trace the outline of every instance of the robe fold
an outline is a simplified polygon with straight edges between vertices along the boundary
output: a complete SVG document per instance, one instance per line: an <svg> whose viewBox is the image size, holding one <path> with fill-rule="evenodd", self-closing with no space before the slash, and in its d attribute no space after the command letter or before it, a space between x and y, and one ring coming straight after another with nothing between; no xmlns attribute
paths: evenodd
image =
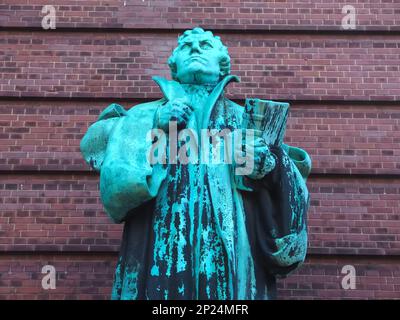
<svg viewBox="0 0 400 320"><path fill-rule="evenodd" d="M163 99L137 106L127 111L117 104L110 105L90 128L81 143L81 151L86 161L96 170L100 171L100 191L105 210L114 222L125 222L121 248L116 270L111 299L270 299L276 296L276 277L286 275L296 269L305 259L307 244L306 215L309 204L309 196L305 182L311 170L311 159L304 150L285 145L270 147L276 161L276 168L260 180L235 175L234 167L229 164L181 164L151 165L146 157L151 141L147 132L153 128L157 109L163 107L168 100L188 96L196 107L187 127L199 133L200 129L234 130L241 127L243 108L224 97L224 89L227 84L238 79L229 75L213 88L186 86L160 78L154 78L164 95Z"/></svg>

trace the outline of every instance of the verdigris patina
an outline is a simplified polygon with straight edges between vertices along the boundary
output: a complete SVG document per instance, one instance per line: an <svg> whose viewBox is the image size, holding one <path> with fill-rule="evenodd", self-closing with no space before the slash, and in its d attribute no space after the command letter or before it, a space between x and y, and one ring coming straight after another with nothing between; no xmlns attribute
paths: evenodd
<svg viewBox="0 0 400 320"><path fill-rule="evenodd" d="M114 222L125 222L121 249L114 280L112 299L270 299L276 296L276 276L284 276L304 262L307 246L306 214L309 206L309 196L305 182L311 170L311 159L305 151L282 143L287 115L288 104L252 99L247 100L246 109L224 97L225 86L239 78L230 74L230 59L227 48L209 31L196 28L188 31L178 38L178 44L168 61L173 80L154 77L164 96L159 100L138 105L126 111L121 105L112 104L103 111L81 141L81 151L86 161L100 173L100 193L105 210ZM171 153L171 136L176 138L175 148L181 148L188 140L195 141L204 132L232 132L243 129L255 129L255 141L246 140L251 162L250 171L237 171L239 155L234 161L207 162L203 156L208 147L213 145L209 139L202 139L202 149L198 143L184 154L194 156L186 163ZM154 164L148 154L153 152L162 161ZM189 129L193 136L179 134L183 129ZM153 148L161 140L167 148ZM229 144L224 140L219 146Z"/></svg>

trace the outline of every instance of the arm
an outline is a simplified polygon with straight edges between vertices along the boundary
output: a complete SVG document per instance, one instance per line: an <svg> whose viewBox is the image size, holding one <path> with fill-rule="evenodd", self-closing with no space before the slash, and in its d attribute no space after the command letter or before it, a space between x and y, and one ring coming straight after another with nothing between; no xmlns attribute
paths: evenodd
<svg viewBox="0 0 400 320"><path fill-rule="evenodd" d="M153 126L154 115L158 102L138 106L127 112L119 105L110 105L100 116L97 122L90 127L81 142L81 151L85 159L95 170L100 171L100 189L101 199L105 210L112 220L118 223L123 221L127 218L130 211L156 196L165 173L158 168L153 168L147 160L147 153L152 142L147 139L147 133Z"/></svg>
<svg viewBox="0 0 400 320"><path fill-rule="evenodd" d="M242 178L243 184L248 192L242 192L250 231L253 235L255 249L268 273L275 275L285 275L298 267L305 259L307 247L307 228L306 217L309 204L309 194L305 183L311 169L311 159L304 150L283 145L281 147L275 146L271 147L269 151L273 154L276 163L273 170L260 179L254 179L247 177Z"/></svg>

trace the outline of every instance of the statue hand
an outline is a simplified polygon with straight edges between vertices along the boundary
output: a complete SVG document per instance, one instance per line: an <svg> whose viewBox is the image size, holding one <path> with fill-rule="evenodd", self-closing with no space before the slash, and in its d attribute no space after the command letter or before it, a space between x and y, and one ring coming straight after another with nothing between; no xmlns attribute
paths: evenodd
<svg viewBox="0 0 400 320"><path fill-rule="evenodd" d="M275 157L265 142L263 138L256 138L254 144L254 168L252 174L249 175L250 178L255 179L260 179L269 173L275 168L276 162Z"/></svg>
<svg viewBox="0 0 400 320"><path fill-rule="evenodd" d="M187 99L177 98L160 107L157 111L157 117L156 124L157 128L161 129L165 132L169 132L169 125L170 121L176 121L178 129L185 128L188 121L194 109L188 103Z"/></svg>

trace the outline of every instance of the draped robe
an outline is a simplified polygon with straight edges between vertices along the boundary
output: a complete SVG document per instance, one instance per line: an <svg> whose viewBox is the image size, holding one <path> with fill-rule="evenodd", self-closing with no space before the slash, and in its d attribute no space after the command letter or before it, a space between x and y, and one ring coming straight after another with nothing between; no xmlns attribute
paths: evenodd
<svg viewBox="0 0 400 320"><path fill-rule="evenodd" d="M309 204L309 196L305 182L311 168L311 160L304 150L286 145L270 147L276 159L276 168L260 180L235 175L234 166L230 164L180 164L150 165L145 157L150 144L146 131L155 127L156 109L164 107L168 100L184 96L188 98L195 110L186 126L199 134L201 129L233 130L241 127L243 108L224 97L224 88L230 82L238 79L229 75L215 87L189 86L155 77L164 95L164 99L137 106L126 112L121 106L111 104L99 117L98 121L91 126L81 143L81 150L85 159L96 170L100 171L100 191L105 210L114 221L125 223L121 248L116 270L111 299L270 299L276 297L276 277L286 275L297 268L305 259L307 244L306 215Z"/></svg>

